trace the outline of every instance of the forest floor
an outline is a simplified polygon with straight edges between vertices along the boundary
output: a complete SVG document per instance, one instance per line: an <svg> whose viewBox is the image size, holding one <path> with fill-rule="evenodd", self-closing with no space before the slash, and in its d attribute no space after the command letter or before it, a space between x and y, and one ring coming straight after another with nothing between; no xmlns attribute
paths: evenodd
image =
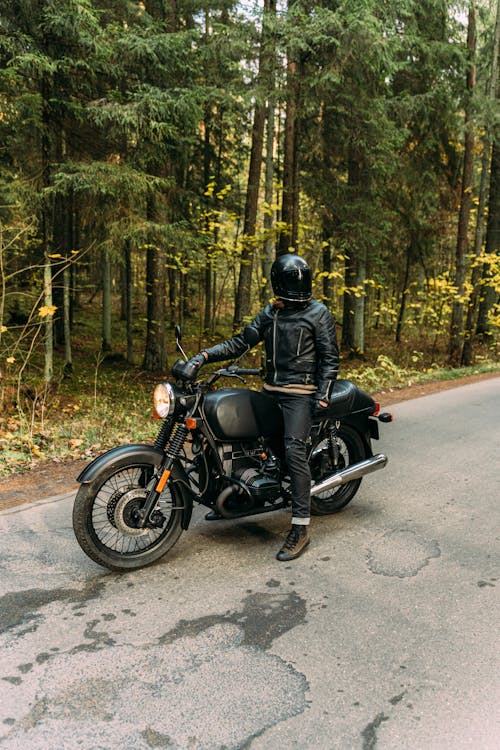
<svg viewBox="0 0 500 750"><path fill-rule="evenodd" d="M67 493L77 489L76 478L90 459L79 459L67 461L47 461L33 468L27 468L0 480L0 511L24 504L35 502L46 497ZM372 394L375 399L380 402L383 410L393 404L439 392L485 379L499 376L499 372L492 371L452 380L439 380L420 383L405 387L388 389Z"/></svg>

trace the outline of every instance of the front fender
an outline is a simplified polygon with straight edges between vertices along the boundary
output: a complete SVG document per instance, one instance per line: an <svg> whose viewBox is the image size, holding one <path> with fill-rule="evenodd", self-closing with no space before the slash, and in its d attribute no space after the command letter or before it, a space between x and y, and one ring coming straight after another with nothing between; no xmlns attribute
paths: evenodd
<svg viewBox="0 0 500 750"><path fill-rule="evenodd" d="M85 484L92 482L103 472L112 467L119 468L130 463L144 463L159 466L164 457L163 451L148 444L131 444L117 447L110 450L94 459L80 474L77 478L78 483ZM188 477L181 463L176 461L172 469L172 477L170 481L177 484L177 490L181 493L183 501L182 520L182 529L188 529L193 509L193 493L190 486Z"/></svg>
<svg viewBox="0 0 500 750"><path fill-rule="evenodd" d="M164 455L162 451L147 444L131 444L117 447L110 450L94 459L78 476L76 481L80 483L89 483L95 479L101 472L112 466L118 467L132 461L151 463L158 467Z"/></svg>

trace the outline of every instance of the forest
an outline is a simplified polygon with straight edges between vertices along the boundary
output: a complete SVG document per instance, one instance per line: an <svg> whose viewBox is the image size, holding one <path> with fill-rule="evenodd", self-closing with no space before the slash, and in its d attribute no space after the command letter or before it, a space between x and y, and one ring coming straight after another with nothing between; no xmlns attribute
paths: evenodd
<svg viewBox="0 0 500 750"><path fill-rule="evenodd" d="M270 267L277 255L293 251L305 256L314 271L314 296L327 304L336 317L342 354L341 374L373 390L451 371L497 368L500 321L500 119L499 94L500 0L321 0L0 0L0 473L38 457L91 455L111 441L151 437L151 425L145 424L151 386L176 360L173 326L181 324L190 354L240 328L271 298Z"/></svg>

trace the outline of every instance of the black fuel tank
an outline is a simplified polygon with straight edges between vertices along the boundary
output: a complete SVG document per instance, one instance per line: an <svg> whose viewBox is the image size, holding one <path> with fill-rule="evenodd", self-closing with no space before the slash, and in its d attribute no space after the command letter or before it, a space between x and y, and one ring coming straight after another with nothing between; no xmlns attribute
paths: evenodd
<svg viewBox="0 0 500 750"><path fill-rule="evenodd" d="M266 437L283 433L282 412L274 399L262 393L245 389L234 389L226 388L207 394L204 399L203 406L208 425L216 437L221 440L250 439L262 436Z"/></svg>

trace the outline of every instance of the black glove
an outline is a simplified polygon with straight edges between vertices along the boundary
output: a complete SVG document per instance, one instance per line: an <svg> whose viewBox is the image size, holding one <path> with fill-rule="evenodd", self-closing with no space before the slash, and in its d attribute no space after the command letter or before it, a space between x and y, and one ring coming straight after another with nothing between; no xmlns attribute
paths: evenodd
<svg viewBox="0 0 500 750"><path fill-rule="evenodd" d="M183 363L177 367L177 375L181 377L182 379L187 381L195 378L198 371L206 361L205 356L201 353L199 353L194 356L190 358L187 362Z"/></svg>

